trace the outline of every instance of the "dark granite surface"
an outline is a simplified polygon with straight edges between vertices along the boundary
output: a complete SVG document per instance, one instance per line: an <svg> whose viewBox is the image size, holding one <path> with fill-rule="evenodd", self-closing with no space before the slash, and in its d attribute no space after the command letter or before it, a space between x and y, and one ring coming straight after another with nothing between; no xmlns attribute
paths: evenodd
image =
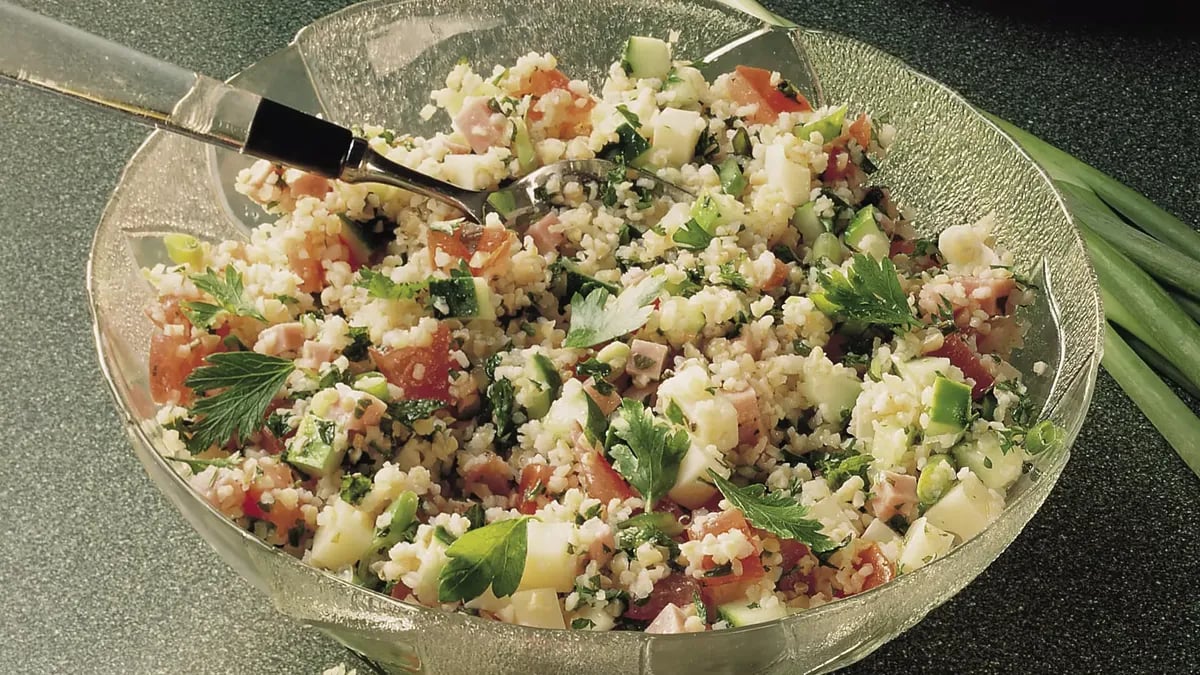
<svg viewBox="0 0 1200 675"><path fill-rule="evenodd" d="M350 657L324 636L281 619L202 542L148 482L125 442L95 362L82 272L92 230L125 161L146 134L143 130L44 96L4 87L0 91L0 196L5 215L0 233L0 312L9 319L0 324L0 421L7 431L0 446L0 578L4 610L0 626L0 672L314 673ZM850 670L854 672L1200 672L1200 594L1193 581L1200 573L1200 483L1103 373L1090 414L1059 486L1017 542L973 584L910 631ZM1069 3L1053 12L1004 3L827 1L820 3L766 3L784 16L869 41L955 88L986 109L1007 117L1116 176L1194 223L1200 206L1200 143L1193 114L1200 109L1200 42L1171 6L1146 3L1115 14L1081 15L1086 3ZM226 76L284 44L300 26L346 3L333 0L296 0L254 3L229 0L75 2L70 0L23 0L26 6L213 75Z"/></svg>

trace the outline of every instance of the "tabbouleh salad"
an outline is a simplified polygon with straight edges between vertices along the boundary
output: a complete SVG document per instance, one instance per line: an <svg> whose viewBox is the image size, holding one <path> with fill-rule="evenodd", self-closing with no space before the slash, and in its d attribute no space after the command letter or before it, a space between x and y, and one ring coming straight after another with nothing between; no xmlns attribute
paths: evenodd
<svg viewBox="0 0 1200 675"><path fill-rule="evenodd" d="M545 196L554 206L528 224L510 230L495 214L473 225L447 205L393 187L335 182L261 161L239 174L237 188L275 217L244 241L202 242L178 234L164 240L173 263L145 271L157 291L148 373L168 455L205 500L262 540L329 572L400 600L533 627L690 633L768 621L868 590L928 564L990 525L1033 455L1059 439L1054 426L1035 423L1020 373L1006 360L1024 332L1013 312L1036 292L1012 273L1012 256L995 245L989 220L946 227L935 241L918 237L909 216L871 176L897 132L889 123L836 106L814 107L777 73L743 65L710 81L662 40L634 36L598 91L564 73L552 55L532 53L485 75L460 62L422 115L449 114L454 130L423 139L368 125L356 130L389 159L469 188L484 189L557 160L601 157L657 174L696 196L676 204L620 171L598 185L549 184Z"/></svg>

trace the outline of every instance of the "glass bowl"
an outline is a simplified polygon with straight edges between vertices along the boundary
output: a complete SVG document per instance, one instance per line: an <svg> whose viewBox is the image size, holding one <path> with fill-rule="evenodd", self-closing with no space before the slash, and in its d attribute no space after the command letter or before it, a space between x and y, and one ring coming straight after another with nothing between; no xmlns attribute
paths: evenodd
<svg viewBox="0 0 1200 675"><path fill-rule="evenodd" d="M138 457L159 489L234 569L270 598L279 611L323 630L389 672L457 672L788 673L828 671L861 658L911 626L970 582L1009 545L1041 505L1061 473L1089 402L1100 356L1103 320L1096 284L1083 243L1055 191L1035 164L957 94L871 47L834 34L807 30L765 29L761 19L717 3L658 0L652 8L633 0L596 0L569 4L553 0L385 0L355 5L308 26L287 46L233 78L239 85L344 124L371 122L424 134L445 126L446 119L423 122L417 114L449 69L463 56L480 66L509 62L531 50L555 52L567 73L598 82L627 35L679 33L677 54L694 59L748 35L725 60L772 68L806 82L805 53L827 99L890 118L901 134L875 179L916 211L923 234L995 213L998 239L1021 261L1020 270L1045 291L1026 314L1032 326L1016 362L1027 370L1036 360L1050 364L1049 375L1033 379L1043 415L1065 427L1067 444L1043 455L1015 487L1005 512L991 527L941 560L871 591L770 623L700 634L658 635L532 629L409 605L351 585L260 542L204 502L159 454L161 440L146 376L150 325L141 310L154 296L138 269L167 260L160 235L177 231L212 240L244 237L262 214L232 191L233 176L249 159L164 133L153 133L130 161L95 234L87 278L99 359Z"/></svg>

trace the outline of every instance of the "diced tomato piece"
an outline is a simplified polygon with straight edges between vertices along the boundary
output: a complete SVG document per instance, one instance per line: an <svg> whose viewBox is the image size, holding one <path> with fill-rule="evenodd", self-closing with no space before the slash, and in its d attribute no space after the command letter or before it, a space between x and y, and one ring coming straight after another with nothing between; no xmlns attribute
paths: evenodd
<svg viewBox="0 0 1200 675"><path fill-rule="evenodd" d="M915 251L915 240L907 239L892 239L889 251L889 257L894 257L902 254L911 256Z"/></svg>
<svg viewBox="0 0 1200 675"><path fill-rule="evenodd" d="M811 111L812 107L802 94L797 93L796 98L791 97L781 91L778 87L771 84L771 72L765 69L738 65L730 79L730 95L741 106L757 104L759 109L747 119L753 123L773 124L782 112L802 112Z"/></svg>
<svg viewBox="0 0 1200 675"><path fill-rule="evenodd" d="M868 149L871 133L871 126L870 119L864 114L860 114L856 120L849 126L849 133L850 137L857 141L860 147L864 150Z"/></svg>
<svg viewBox="0 0 1200 675"><path fill-rule="evenodd" d="M825 355L833 362L838 364L845 355L845 349L846 339L844 335L840 333L835 333L830 336L828 341L824 348Z"/></svg>
<svg viewBox="0 0 1200 675"><path fill-rule="evenodd" d="M780 552L782 559L781 566L784 571L789 571L797 565L801 559L809 555L810 549L807 545L796 540L785 539L779 541L780 545Z"/></svg>
<svg viewBox="0 0 1200 675"><path fill-rule="evenodd" d="M457 228L453 234L432 230L428 231L428 239L431 266L448 271L459 266L460 261L466 261L473 275L497 276L506 272L510 263L509 254L516 235L505 227L487 227L470 233L466 232L466 228ZM483 253L482 259L477 266L470 263L476 252ZM444 252L450 259L440 259L438 251Z"/></svg>
<svg viewBox="0 0 1200 675"><path fill-rule="evenodd" d="M529 464L523 468L519 482L518 509L521 513L528 515L534 514L539 506L539 500L554 473L553 467L543 464Z"/></svg>
<svg viewBox="0 0 1200 675"><path fill-rule="evenodd" d="M853 169L853 163L848 157L844 168L839 165L839 157L847 154L844 148L838 147L833 147L827 152L828 158L827 167L821 175L822 179L827 182L832 182L844 179Z"/></svg>
<svg viewBox="0 0 1200 675"><path fill-rule="evenodd" d="M152 335L149 353L149 375L151 396L156 403L164 403L171 399L172 395L177 395L180 405L189 405L193 398L193 391L185 385L186 379L195 369L203 364L205 358L211 354L223 350L222 344L218 341L211 347L205 347L206 341L202 340L193 344L191 339L183 335L167 335L157 331Z"/></svg>
<svg viewBox="0 0 1200 675"><path fill-rule="evenodd" d="M967 376L976 382L972 389L972 395L974 399L979 399L994 385L995 379L984 365L978 354L965 343L959 333L950 333L944 337L943 346L929 354L933 356L947 358Z"/></svg>
<svg viewBox="0 0 1200 675"><path fill-rule="evenodd" d="M359 259L354 248L344 236L339 235L339 239L343 247L347 248L347 261L352 271L356 271L369 261Z"/></svg>
<svg viewBox="0 0 1200 675"><path fill-rule="evenodd" d="M262 501L264 493L291 487L295 481L295 476L287 465L277 462L259 462L255 477L246 491L243 506L244 513L249 517L269 522L275 526L277 535L283 537L291 529L302 516L298 503L290 507L277 500L267 504Z"/></svg>
<svg viewBox="0 0 1200 675"><path fill-rule="evenodd" d="M397 581L390 590L389 594L393 599L403 600L412 594L412 589L401 582Z"/></svg>
<svg viewBox="0 0 1200 675"><path fill-rule="evenodd" d="M600 453L594 450L586 450L580 458L582 480L589 496L598 499L603 503L607 503L613 499L626 499L637 496L625 480Z"/></svg>
<svg viewBox="0 0 1200 675"><path fill-rule="evenodd" d="M694 579L684 574L676 572L656 582L650 594L644 603L630 602L624 614L625 616L636 620L649 621L654 619L667 604L673 604L684 609L700 597L700 587Z"/></svg>
<svg viewBox="0 0 1200 675"><path fill-rule="evenodd" d="M486 486L491 495L509 495L512 491L512 471L506 461L493 453L487 452L480 456L484 459L471 462L469 467L463 474L466 490L475 493L479 496L486 496L488 492L478 492L479 487Z"/></svg>
<svg viewBox="0 0 1200 675"><path fill-rule="evenodd" d="M537 69L530 76L528 85L518 93L529 94L535 97L540 97L556 89L565 89L569 88L570 78L557 69L547 70Z"/></svg>
<svg viewBox="0 0 1200 675"><path fill-rule="evenodd" d="M571 105L563 111L563 121L555 128L548 129L547 133L554 137L563 138L584 127L590 121L590 114L596 103L594 98L577 96L569 90L570 78L556 68L552 70L535 70L531 75L527 84L517 92L522 95L529 94L536 100L555 90L566 90L572 97ZM544 112L532 104L527 114L530 121L540 121L544 116Z"/></svg>
<svg viewBox="0 0 1200 675"><path fill-rule="evenodd" d="M743 515L739 510L734 509L720 512L716 516L693 522L688 531L689 539L694 540L699 540L710 534L715 535L735 529L741 529L748 538L755 536L753 528L748 524Z"/></svg>
<svg viewBox="0 0 1200 675"><path fill-rule="evenodd" d="M403 389L405 399L436 399L448 404L454 401L449 392L450 380L450 362L449 355L450 337L448 325L441 323L436 330L430 345L407 347L386 352L371 348L369 353L374 364L390 383Z"/></svg>
<svg viewBox="0 0 1200 675"><path fill-rule="evenodd" d="M895 569L891 561L885 556L876 543L870 542L856 554L853 563L857 570L869 563L873 568L871 574L864 579L862 591L865 591L891 581L895 575Z"/></svg>

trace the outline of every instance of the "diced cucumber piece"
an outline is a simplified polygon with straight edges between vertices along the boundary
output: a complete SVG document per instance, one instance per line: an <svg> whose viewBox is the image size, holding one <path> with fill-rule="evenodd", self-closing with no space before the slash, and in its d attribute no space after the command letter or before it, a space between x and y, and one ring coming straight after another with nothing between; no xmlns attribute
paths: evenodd
<svg viewBox="0 0 1200 675"><path fill-rule="evenodd" d="M576 554L572 553L570 541L574 525L564 522L545 522L532 520L527 523L527 547L525 567L518 588L520 590L546 588L561 592L570 592L574 587L576 573Z"/></svg>
<svg viewBox="0 0 1200 675"><path fill-rule="evenodd" d="M447 279L431 279L428 284L429 296L429 306L437 318L474 318L480 315L480 306L474 278L470 276L454 276Z"/></svg>
<svg viewBox="0 0 1200 675"><path fill-rule="evenodd" d="M419 500L415 492L405 490L383 511L388 518L386 525L376 527L367 552L361 557L355 571L356 583L367 585L372 579L370 567L382 554L401 541L414 523Z"/></svg>
<svg viewBox="0 0 1200 675"><path fill-rule="evenodd" d="M337 427L335 422L319 418L311 413L303 417L294 436L289 443L284 458L286 462L308 475L319 478L328 475L340 464L345 449L337 447L336 437Z"/></svg>
<svg viewBox="0 0 1200 675"><path fill-rule="evenodd" d="M719 206L710 194L703 194L694 202L690 211L691 218L695 220L698 225L706 231L711 232L720 218L721 212Z"/></svg>
<svg viewBox="0 0 1200 675"><path fill-rule="evenodd" d="M668 166L680 166L691 160L703 127L700 112L668 107L663 109L655 119L653 137L651 147L661 155Z"/></svg>
<svg viewBox="0 0 1200 675"><path fill-rule="evenodd" d="M674 536L683 532L685 528L681 525L676 517L668 512L649 512L634 516L618 524L618 529L626 529L638 527L652 527L670 536Z"/></svg>
<svg viewBox="0 0 1200 675"><path fill-rule="evenodd" d="M381 373L372 371L359 374L355 378L352 385L354 389L367 393L385 402L389 402L391 398L386 377Z"/></svg>
<svg viewBox="0 0 1200 675"><path fill-rule="evenodd" d="M1020 446L1015 446L1004 452L998 435L990 431L979 436L973 443L967 442L961 443L953 449L954 456L960 465L969 468L988 487L1002 493L1020 478L1023 469L1024 453Z"/></svg>
<svg viewBox="0 0 1200 675"><path fill-rule="evenodd" d="M597 360L610 366L614 372L618 372L624 369L629 357L631 351L628 344L621 342L612 342L600 350L596 355Z"/></svg>
<svg viewBox="0 0 1200 675"><path fill-rule="evenodd" d="M931 386L939 375L943 375L948 372L951 364L948 358L940 357L922 357L897 363L897 368L903 378L923 388Z"/></svg>
<svg viewBox="0 0 1200 675"><path fill-rule="evenodd" d="M539 588L519 591L513 594L511 600L514 622L520 625L532 627L554 629L565 629L566 625L556 590L552 588Z"/></svg>
<svg viewBox="0 0 1200 675"><path fill-rule="evenodd" d="M621 64L626 73L635 78L654 78L665 79L672 66L670 44L660 39L642 36L632 36L626 41L621 60Z"/></svg>
<svg viewBox="0 0 1200 675"><path fill-rule="evenodd" d="M953 546L954 540L953 535L931 524L926 517L921 517L912 523L906 533L904 550L898 561L899 570L903 573L910 573L932 562L948 553Z"/></svg>
<svg viewBox="0 0 1200 675"><path fill-rule="evenodd" d="M536 353L531 356L526 365L525 374L530 381L537 388L537 392L530 399L527 410L530 419L539 419L547 414L551 405L560 395L562 387L562 380L560 375L549 358L540 353Z"/></svg>
<svg viewBox="0 0 1200 675"><path fill-rule="evenodd" d="M828 259L832 264L840 265L844 258L844 254L843 247L837 236L830 232L823 232L816 237L812 245L812 256L814 262L824 259Z"/></svg>
<svg viewBox="0 0 1200 675"><path fill-rule="evenodd" d="M928 436L936 436L961 433L965 428L969 418L971 397L971 387L964 383L957 382L939 374L934 381L932 398L928 410L929 422L925 429Z"/></svg>
<svg viewBox="0 0 1200 675"><path fill-rule="evenodd" d="M792 217L791 222L800 234L803 242L811 247L819 235L828 232L815 211L815 202L809 201L796 208Z"/></svg>
<svg viewBox="0 0 1200 675"><path fill-rule="evenodd" d="M844 238L846 245L856 251L867 252L873 255L881 242L886 243L887 239L875 220L876 210L874 206L868 205L858 210L845 231Z"/></svg>
<svg viewBox="0 0 1200 675"><path fill-rule="evenodd" d="M180 233L172 233L164 236L163 241L169 260L178 265L188 265L195 268L199 268L203 260L203 252L199 241L193 236Z"/></svg>
<svg viewBox="0 0 1200 675"><path fill-rule="evenodd" d="M752 156L752 143L748 132L745 127L740 127L735 133L732 139L732 148L734 153L741 156L748 157Z"/></svg>
<svg viewBox="0 0 1200 675"><path fill-rule="evenodd" d="M553 274L551 289L556 297L561 300L570 301L576 293L585 296L597 287L605 289L612 295L618 295L620 290L616 285L600 281L580 271L578 263L571 259L559 257L553 265Z"/></svg>
<svg viewBox="0 0 1200 675"><path fill-rule="evenodd" d="M826 294L821 291L813 291L808 295L818 310L829 316L833 316L839 311L839 307L827 298Z"/></svg>
<svg viewBox="0 0 1200 675"><path fill-rule="evenodd" d="M318 518L318 524L313 540L309 563L317 567L330 570L336 570L349 566L368 553L373 533L373 518L367 513L338 498L323 510Z"/></svg>
<svg viewBox="0 0 1200 675"><path fill-rule="evenodd" d="M628 165L636 165L638 161L651 147L649 142L629 123L623 123L615 130L619 138L605 146L598 154L603 159Z"/></svg>
<svg viewBox="0 0 1200 675"><path fill-rule="evenodd" d="M672 92L674 96L670 103L675 107L692 106L699 102L699 93L695 85L688 77L679 75L677 69L673 68L669 71L663 87L663 92Z"/></svg>
<svg viewBox="0 0 1200 675"><path fill-rule="evenodd" d="M734 627L738 627L761 623L783 618L788 615L786 607L775 599L765 600L765 605L737 601L720 605L717 609L719 617Z"/></svg>
<svg viewBox="0 0 1200 675"><path fill-rule="evenodd" d="M808 401L819 402L818 409L826 421L836 422L848 411L852 409L862 389L862 383L853 369L835 366L831 372L805 379L800 385L801 392Z"/></svg>
<svg viewBox="0 0 1200 675"><path fill-rule="evenodd" d="M727 157L720 166L718 172L723 191L727 194L736 197L740 197L745 190L747 183L743 175L742 170L737 161L734 157Z"/></svg>
<svg viewBox="0 0 1200 675"><path fill-rule="evenodd" d="M951 487L956 479L957 470L949 455L943 454L936 454L930 456L918 476L917 487L917 495L921 508L927 509L941 499Z"/></svg>
<svg viewBox="0 0 1200 675"><path fill-rule="evenodd" d="M507 218L516 208L516 200L515 196L512 192L505 190L498 190L488 195L487 202L502 218Z"/></svg>
<svg viewBox="0 0 1200 675"><path fill-rule="evenodd" d="M846 106L841 106L823 118L795 128L794 132L797 137L806 141L811 140L812 133L820 133L822 143L828 143L840 135L847 110Z"/></svg>
<svg viewBox="0 0 1200 675"><path fill-rule="evenodd" d="M522 172L529 172L538 165L538 158L524 118L514 118L513 122L514 126L513 149L518 161L519 166Z"/></svg>
<svg viewBox="0 0 1200 675"><path fill-rule="evenodd" d="M1004 497L988 489L976 475L968 471L940 500L925 512L925 517L929 523L956 536L962 541L970 539L991 524L1002 513L1004 506Z"/></svg>

